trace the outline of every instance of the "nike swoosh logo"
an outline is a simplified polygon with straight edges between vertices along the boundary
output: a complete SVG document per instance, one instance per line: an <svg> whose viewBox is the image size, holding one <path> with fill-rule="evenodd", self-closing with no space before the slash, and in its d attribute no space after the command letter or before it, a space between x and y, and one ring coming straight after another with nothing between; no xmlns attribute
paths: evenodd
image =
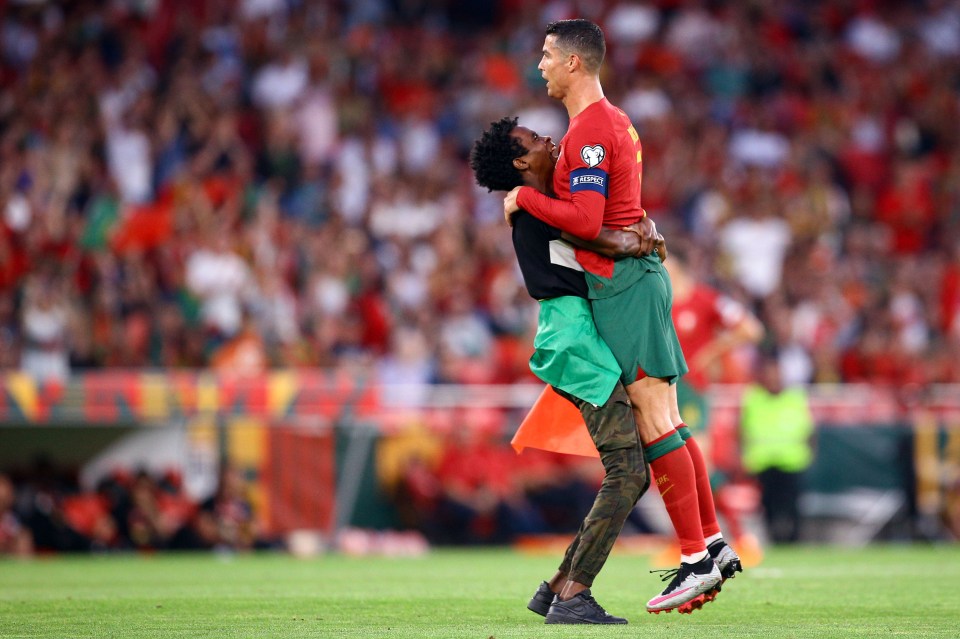
<svg viewBox="0 0 960 639"><path fill-rule="evenodd" d="M676 591L667 595L664 595L655 599L651 602L654 606L658 604L665 600L675 597L684 593L692 589L694 587L689 587L684 589Z"/></svg>

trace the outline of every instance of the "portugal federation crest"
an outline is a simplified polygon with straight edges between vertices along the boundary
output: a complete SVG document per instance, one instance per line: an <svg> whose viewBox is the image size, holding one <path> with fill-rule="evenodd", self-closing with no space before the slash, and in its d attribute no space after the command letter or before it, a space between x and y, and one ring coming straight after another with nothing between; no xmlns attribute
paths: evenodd
<svg viewBox="0 0 960 639"><path fill-rule="evenodd" d="M586 163L588 167L593 168L599 165L605 157L605 148L601 145L597 145L591 146L587 145L582 147L580 153L582 160Z"/></svg>

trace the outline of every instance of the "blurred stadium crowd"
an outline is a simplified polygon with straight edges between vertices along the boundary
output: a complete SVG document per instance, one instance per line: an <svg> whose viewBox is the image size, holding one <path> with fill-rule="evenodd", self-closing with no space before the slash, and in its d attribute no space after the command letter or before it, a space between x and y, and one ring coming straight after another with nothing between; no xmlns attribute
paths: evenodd
<svg viewBox="0 0 960 639"><path fill-rule="evenodd" d="M645 147L643 205L670 241L690 247L698 276L752 307L768 329L762 348L778 356L785 383L866 381L887 384L960 382L960 5L952 1L656 0L641 3L592 0L329 0L0 0L0 367L58 381L74 372L105 367L215 367L253 375L271 367L343 367L371 372L384 384L512 382L531 379L527 366L538 309L522 286L498 195L476 188L465 160L475 136L493 119L518 114L522 124L560 139L567 116L546 94L536 65L547 21L584 16L604 25L610 50L603 80L608 97L630 114ZM738 359L714 374L714 382L746 380L750 364Z"/></svg>
<svg viewBox="0 0 960 639"><path fill-rule="evenodd" d="M528 535L575 533L593 502L603 472L595 459L528 449L521 458L502 441L503 419L497 411L468 411L461 415L465 428L448 428L444 437L434 429L410 428L384 441L378 453L377 475L385 502L379 506L390 511L391 527L409 531L407 539L420 551L427 545L506 544ZM73 473L38 457L30 468L7 474L0 471L0 555L30 556L37 552L197 550L237 551L285 548L298 553L295 535L283 537L267 528L247 474L229 465L221 471L216 492L204 500L189 496L179 471L152 472L119 468L100 479L93 490L80 490ZM351 553L362 532L344 531L329 542L343 545L337 549ZM630 531L648 532L652 530L638 511L631 515Z"/></svg>
<svg viewBox="0 0 960 639"><path fill-rule="evenodd" d="M185 494L179 473L170 471L157 478L145 471L132 472L118 471L102 480L94 492L77 491L73 478L41 460L28 480L15 485L9 475L0 472L0 555L29 556L35 552L137 550L143 551L212 549L226 551L237 551L271 547L277 544L263 533L246 493L246 485L240 472L232 468L223 468L216 493L198 503Z"/></svg>
<svg viewBox="0 0 960 639"><path fill-rule="evenodd" d="M0 104L0 366L54 378L95 367L224 367L255 372L269 366L373 367L384 382L507 382L524 377L537 308L522 289L497 195L476 189L464 160L473 139L489 121L509 113L543 134L563 135L566 115L546 96L536 65L546 22L579 14L604 24L610 44L604 86L636 123L645 147L644 206L672 241L693 244L701 276L754 307L764 320L788 381L960 382L960 141L957 128L960 73L960 10L956 2L740 2L661 0L646 3L513 0L486 2L246 0L82 0L66 3L9 0L1 4Z"/></svg>

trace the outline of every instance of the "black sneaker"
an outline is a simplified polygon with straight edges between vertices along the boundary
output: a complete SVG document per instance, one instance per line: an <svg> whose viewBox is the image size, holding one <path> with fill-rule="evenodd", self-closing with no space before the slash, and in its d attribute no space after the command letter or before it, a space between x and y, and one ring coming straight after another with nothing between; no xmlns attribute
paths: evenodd
<svg viewBox="0 0 960 639"><path fill-rule="evenodd" d="M718 539L709 545L707 549L711 557L715 562L722 575L723 581L735 577L737 572L742 572L742 566L740 558L730 545L722 539Z"/></svg>
<svg viewBox="0 0 960 639"><path fill-rule="evenodd" d="M553 602L555 594L550 588L547 582L543 581L540 585L527 605L528 609L544 617L548 614L550 607Z"/></svg>
<svg viewBox="0 0 960 639"><path fill-rule="evenodd" d="M557 598L553 601L545 620L545 624L627 624L627 619L609 615L590 594L590 590L586 589L567 601L562 601Z"/></svg>

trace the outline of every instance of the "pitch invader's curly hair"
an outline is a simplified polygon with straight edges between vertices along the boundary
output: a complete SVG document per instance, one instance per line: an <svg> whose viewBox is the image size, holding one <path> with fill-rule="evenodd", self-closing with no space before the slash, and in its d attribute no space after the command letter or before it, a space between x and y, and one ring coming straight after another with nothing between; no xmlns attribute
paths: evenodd
<svg viewBox="0 0 960 639"><path fill-rule="evenodd" d="M508 191L522 184L521 174L512 164L513 160L528 152L511 133L516 127L518 118L504 117L490 126L474 144L470 156L470 165L474 173L477 184L491 191Z"/></svg>

